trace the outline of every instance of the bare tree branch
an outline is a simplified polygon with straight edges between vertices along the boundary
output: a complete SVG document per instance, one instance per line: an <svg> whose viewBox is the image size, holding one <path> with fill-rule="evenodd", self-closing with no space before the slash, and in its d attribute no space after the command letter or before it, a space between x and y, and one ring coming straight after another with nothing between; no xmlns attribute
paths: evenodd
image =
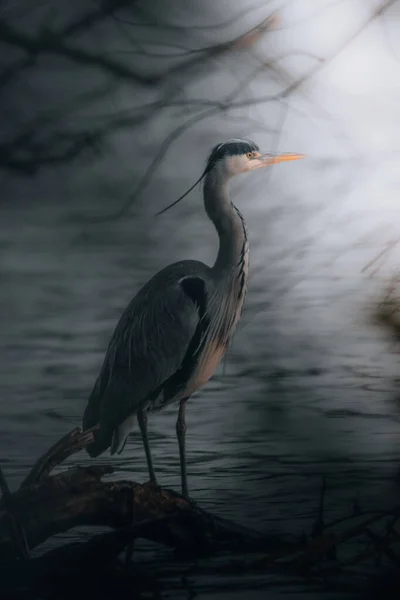
<svg viewBox="0 0 400 600"><path fill-rule="evenodd" d="M87 30L116 10L128 4L131 0L105 0L102 6L98 10L89 12L85 15L77 19L69 24L57 33L62 37L66 37L81 33ZM36 62L36 56L31 56L21 59L6 67L0 75L0 89L12 81L17 76L22 74L25 69L32 68ZM1 17L0 22L1 25Z"/></svg>
<svg viewBox="0 0 400 600"><path fill-rule="evenodd" d="M176 66L161 75L145 75L101 54L92 52L70 45L63 39L62 32L53 32L49 30L42 30L38 35L33 35L23 32L0 20L0 41L26 51L33 58L42 53L64 57L82 65L93 66L101 69L105 72L117 77L124 81L147 86L154 86L174 74L191 69L211 56L217 56L229 50L236 49L244 49L255 43L268 28L270 24L270 18L267 18L251 30L229 42L223 43L205 50L204 54ZM66 30L70 32L78 29L78 23Z"/></svg>
<svg viewBox="0 0 400 600"><path fill-rule="evenodd" d="M59 34L49 31L43 31L36 36L20 32L12 26L0 21L0 41L24 50L34 57L42 53L63 57L82 65L97 67L110 74L128 82L145 85L153 85L159 82L159 77L141 74L118 62L111 59L107 58L100 54L81 49L77 47L69 45Z"/></svg>
<svg viewBox="0 0 400 600"><path fill-rule="evenodd" d="M59 32L63 37L75 35L86 31L109 16L115 13L115 11L120 9L126 6L134 4L136 0L102 0L98 9L87 12L85 16L80 16L69 24Z"/></svg>
<svg viewBox="0 0 400 600"><path fill-rule="evenodd" d="M158 15L152 13L142 6L138 6L137 12L145 18L141 21L134 21L114 15L115 19L124 24L137 27L156 28L171 30L180 32L189 30L191 32L194 30L210 30L217 29L219 31L240 21L251 13L261 9L265 10L265 4L264 2L252 7L247 7L243 10L239 12L229 19L225 21L217 23L212 23L199 25L191 24L189 26L172 24L164 22Z"/></svg>
<svg viewBox="0 0 400 600"><path fill-rule="evenodd" d="M87 147L99 146L109 134L123 127L134 126L152 117L158 109L174 107L174 97L179 89L169 86L166 95L157 101L140 108L136 108L128 115L123 117L114 115L96 127L66 134L57 133L39 142L34 139L38 124L56 122L57 117L53 115L36 118L32 123L24 125L24 130L11 141L0 143L0 167L30 175L35 174L40 166L46 166L60 164L77 158ZM251 30L228 42L207 48L201 53L182 63L177 64L164 74L137 78L137 74L117 61L107 59L102 55L91 53L67 44L63 36L44 30L35 36L21 33L11 26L0 21L0 39L28 51L30 55L28 59L16 63L10 70L3 73L4 82L17 73L19 68L29 66L38 53L48 53L66 57L80 64L92 65L112 74L119 80L131 80L136 83L160 83L165 78L188 71L192 74L194 67L204 63L208 58L221 56L233 50L243 51L255 44L272 23L269 16ZM99 12L87 14L81 22L77 21L62 30L66 36L81 31L100 18ZM206 102L177 101L176 106L184 105L190 109L206 109ZM226 102L220 103L207 103L212 111L225 110ZM242 88L254 78L253 72L246 80ZM197 115L191 121L196 122L206 116ZM189 124L183 126L182 131L188 128ZM236 91L228 100L236 96ZM60 110L58 118L63 117Z"/></svg>

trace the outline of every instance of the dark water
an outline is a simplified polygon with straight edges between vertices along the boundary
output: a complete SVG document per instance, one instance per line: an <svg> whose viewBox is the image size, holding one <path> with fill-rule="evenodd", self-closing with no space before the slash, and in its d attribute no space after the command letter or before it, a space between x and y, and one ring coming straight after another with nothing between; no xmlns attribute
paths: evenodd
<svg viewBox="0 0 400 600"><path fill-rule="evenodd" d="M190 493L206 509L271 533L298 534L310 528L315 517L322 476L328 477L327 520L347 514L357 495L365 509L394 503L400 491L396 483L400 462L400 418L398 361L385 334L369 323L369 305L382 284L378 277L371 280L361 273L362 266L378 252L368 231L371 216L356 204L331 206L332 181L342 181L336 164L319 176L320 164L297 167L297 181L287 181L281 170L269 184L269 202L246 201L263 180L244 178L233 191L248 222L252 251L252 266L247 306L226 364L189 403L187 447ZM83 223L81 216L97 212L94 200L83 202L60 183L59 197L29 197L28 186L17 203L5 202L0 211L0 320L1 342L0 381L0 458L10 485L14 490L36 458L65 433L80 423L86 400L98 372L107 343L121 311L140 285L157 269L183 256L211 261L216 248L215 235L206 220L198 197L161 221L149 218L153 208L145 204L124 220L98 225ZM150 419L150 432L154 461L161 484L179 487L178 454L174 431L176 411L173 407ZM195 578L193 585L200 597L223 598L247 596L257 598L268 588L274 599L274 581L266 576L231 581L224 578ZM133 435L121 457L111 460L121 476L143 481L148 477L140 437ZM313 202L311 173L330 184L322 203ZM170 584L175 597L187 597L187 591L175 582ZM354 248L354 240L367 235L367 242ZM81 465L90 462L84 453L75 458ZM279 593L292 590L293 582L279 587ZM383 215L377 207L372 229ZM110 209L116 204L104 201L100 210ZM293 201L292 188L300 187L299 196ZM73 539L79 533L70 532L61 539ZM349 205L356 218L349 217Z"/></svg>
<svg viewBox="0 0 400 600"><path fill-rule="evenodd" d="M216 237L204 214L198 190L172 211L155 220L151 216L186 190L198 177L212 145L237 136L251 137L265 150L306 152L308 160L243 177L233 185L233 195L248 224L251 255L250 277L246 308L227 359L207 386L192 398L187 409L187 453L190 492L203 508L263 531L283 535L309 532L315 518L322 478L327 480L326 521L348 514L357 496L363 509L390 506L399 499L400 427L399 355L388 334L372 324L370 314L393 270L398 270L399 252L394 251L373 277L361 269L390 241L400 238L398 144L399 114L398 17L394 10L383 26L372 26L355 42L352 36L375 3L329 2L323 21L314 20L314 3L282 3L282 32L273 33L255 53L268 63L271 56L302 52L314 67L313 55L330 58L346 37L354 41L334 61L321 63L321 77L314 76L289 97L284 126L279 103L267 103L214 115L186 131L175 141L142 198L122 220L94 224L93 217L113 212L124 203L165 137L185 121L182 108L162 111L144 125L116 131L94 163L85 155L72 166L39 171L35 178L23 179L3 170L0 176L0 461L11 488L15 490L35 460L63 435L79 424L115 324L130 298L155 271L180 258L196 258L211 264L217 248ZM104 73L51 57L42 56L1 92L2 136L12 136L31 119L64 107L69 116L60 131L89 130L106 115L132 110L158 96L133 86L116 85L112 95L70 114L75 98L105 87ZM209 571L188 575L189 587L180 577L187 566L173 560L170 553L144 545L136 556L151 573L155 564L165 584L165 597L190 598L192 589L204 600L307 595L308 584L274 575L225 577ZM202 2L179 2L150 4L158 19L179 23L183 28L168 30L172 47L200 48L231 39L246 29L245 17L253 27L281 3L262 3L260 18L251 11L222 32L215 24L228 22L232 5L243 16L243 3ZM251 52L212 62L176 81L183 98L215 98L222 102L259 62ZM175 408L153 416L149 424L154 462L161 485L179 488L178 448L175 439ZM93 2L63 2L63 11L48 13L48 3L5 2L5 17L30 31L39 26L45 30L93 8ZM97 29L72 41L101 53L133 49L112 18ZM133 435L121 457L111 459L118 476L144 481L148 474L139 435ZM237 98L245 101L277 92L285 85L265 70ZM291 83L307 68L289 56L283 64ZM88 532L71 531L48 543L47 547L68 540L86 539ZM21 55L8 47L0 58L6 66ZM141 66L162 72L166 64L157 57ZM80 464L90 464L84 453L73 458Z"/></svg>

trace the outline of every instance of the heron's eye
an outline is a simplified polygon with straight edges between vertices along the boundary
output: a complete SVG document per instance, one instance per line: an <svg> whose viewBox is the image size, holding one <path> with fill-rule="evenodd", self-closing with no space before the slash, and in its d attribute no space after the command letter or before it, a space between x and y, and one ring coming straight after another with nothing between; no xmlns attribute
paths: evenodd
<svg viewBox="0 0 400 600"><path fill-rule="evenodd" d="M253 152L249 152L248 151L247 156L249 159L252 158L253 158L254 154Z"/></svg>

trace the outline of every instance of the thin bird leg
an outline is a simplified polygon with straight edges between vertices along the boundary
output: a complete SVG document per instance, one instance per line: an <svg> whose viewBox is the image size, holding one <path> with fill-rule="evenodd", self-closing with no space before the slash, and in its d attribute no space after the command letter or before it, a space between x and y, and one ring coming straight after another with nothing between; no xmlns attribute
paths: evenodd
<svg viewBox="0 0 400 600"><path fill-rule="evenodd" d="M148 439L147 424L148 420L147 411L140 410L137 414L138 422L141 433L145 451L148 468L150 478L150 482L154 485L158 485L157 484L155 473L153 466L150 448Z"/></svg>
<svg viewBox="0 0 400 600"><path fill-rule="evenodd" d="M186 428L185 415L186 401L187 403L188 397L180 401L178 416L176 423L176 430L179 448L182 490L182 495L187 498L188 496L188 490L186 468L185 445Z"/></svg>

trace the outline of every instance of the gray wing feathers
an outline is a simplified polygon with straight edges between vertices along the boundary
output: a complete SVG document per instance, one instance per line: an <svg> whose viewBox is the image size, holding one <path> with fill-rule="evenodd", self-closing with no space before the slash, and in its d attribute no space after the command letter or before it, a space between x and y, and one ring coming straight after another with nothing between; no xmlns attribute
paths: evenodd
<svg viewBox="0 0 400 600"><path fill-rule="evenodd" d="M110 445L113 430L141 407L147 397L151 394L179 369L199 322L199 314L195 304L179 283L184 276L207 276L208 267L196 261L183 261L165 269L159 273L138 293L125 310L116 328L108 347L101 371L89 399L83 422L84 430L100 422L100 432L90 450L90 454L97 455Z"/></svg>

